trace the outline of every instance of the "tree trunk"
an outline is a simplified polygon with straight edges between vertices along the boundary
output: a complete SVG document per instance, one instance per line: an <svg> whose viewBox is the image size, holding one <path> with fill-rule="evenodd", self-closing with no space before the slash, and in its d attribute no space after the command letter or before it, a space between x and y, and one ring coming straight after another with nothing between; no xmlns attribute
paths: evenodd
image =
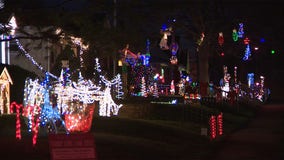
<svg viewBox="0 0 284 160"><path fill-rule="evenodd" d="M199 49L198 57L199 65L198 63L199 71L199 76L200 92L201 96L206 96L207 94L207 90L209 79L209 74L208 70L209 64L208 60L209 55L208 51L209 51L207 46L205 45L201 45Z"/></svg>

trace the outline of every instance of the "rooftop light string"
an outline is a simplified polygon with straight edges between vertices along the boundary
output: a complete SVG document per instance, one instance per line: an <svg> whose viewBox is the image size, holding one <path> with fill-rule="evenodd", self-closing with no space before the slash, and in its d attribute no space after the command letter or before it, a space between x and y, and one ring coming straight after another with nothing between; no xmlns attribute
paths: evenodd
<svg viewBox="0 0 284 160"><path fill-rule="evenodd" d="M35 60L24 48L20 42L19 39L15 39L17 45L20 50L24 53L25 57L29 59L35 66L43 72L48 74L52 77L56 79L58 79L58 77L49 72L45 71L43 67L35 61Z"/></svg>

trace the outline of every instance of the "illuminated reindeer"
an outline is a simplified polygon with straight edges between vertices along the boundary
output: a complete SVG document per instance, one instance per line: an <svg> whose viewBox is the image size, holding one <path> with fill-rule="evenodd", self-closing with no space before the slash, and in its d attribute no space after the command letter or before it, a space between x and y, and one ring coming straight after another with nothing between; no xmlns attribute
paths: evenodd
<svg viewBox="0 0 284 160"><path fill-rule="evenodd" d="M102 95L100 100L99 101L100 106L99 111L99 115L101 116L105 116L110 117L112 113L112 115L118 115L118 113L119 109L123 106L121 105L122 104L118 105L113 101L111 94L111 86L114 85L118 84L121 80L120 77L119 73L115 78L110 81L105 78L104 76L100 76L100 77L102 81L106 86L105 90L103 91L103 95Z"/></svg>

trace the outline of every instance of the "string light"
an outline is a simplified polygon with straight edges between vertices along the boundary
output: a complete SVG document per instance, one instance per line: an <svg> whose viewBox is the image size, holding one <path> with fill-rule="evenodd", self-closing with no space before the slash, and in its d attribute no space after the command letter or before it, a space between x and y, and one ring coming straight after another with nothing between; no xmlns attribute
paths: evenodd
<svg viewBox="0 0 284 160"><path fill-rule="evenodd" d="M24 48L18 39L15 39L15 41L17 45L19 50L23 53L24 53L24 55L28 60L32 62L33 66L34 65L40 70L44 73L47 73L54 78L57 79L57 76L54 75L49 72L45 71L43 67L35 61L35 60Z"/></svg>
<svg viewBox="0 0 284 160"><path fill-rule="evenodd" d="M237 84L237 66L235 66L234 69L234 83Z"/></svg>
<svg viewBox="0 0 284 160"><path fill-rule="evenodd" d="M173 96L175 93L175 87L174 80L171 81L170 90L170 92Z"/></svg>
<svg viewBox="0 0 284 160"><path fill-rule="evenodd" d="M111 96L111 86L121 84L121 78L119 74L109 81L105 77L100 75L100 82L104 83L105 89L103 89L101 85L96 85L93 81L84 79L80 71L77 82L72 81L68 78L70 74L67 74L68 69L62 71L58 81L50 83L49 75L47 72L44 80L41 84L38 79L33 80L28 78L25 83L24 97L25 111L23 115L29 119L29 130L34 133L37 133L34 127L36 123L34 117L37 113L33 113L35 109L30 106L41 106L41 112L39 118L39 122L44 126L48 125L50 132L57 132L57 128L55 121L61 122L61 126L65 128L67 132L80 131L86 132L91 128L92 116L93 108L88 105L92 104L96 101L99 101L100 107L99 111L101 116L106 116L117 115L119 110L123 106L115 104ZM96 59L96 70L100 73L101 71L99 65L98 59ZM58 96L52 99L49 94L51 91ZM61 119L62 115L65 115L65 120ZM63 83L64 81L68 81L68 83ZM121 91L119 94L122 95Z"/></svg>
<svg viewBox="0 0 284 160"><path fill-rule="evenodd" d="M243 23L239 23L238 37L239 38L243 38L244 34L244 32Z"/></svg>
<svg viewBox="0 0 284 160"><path fill-rule="evenodd" d="M116 98L118 99L122 99L124 94L122 84L121 78L119 73L117 76L119 80L116 85L116 94L117 92Z"/></svg>
<svg viewBox="0 0 284 160"><path fill-rule="evenodd" d="M219 113L221 114L217 115L217 122L218 134L219 136L223 135L223 113Z"/></svg>
<svg viewBox="0 0 284 160"><path fill-rule="evenodd" d="M248 73L247 76L248 86L249 88L253 87L254 83L254 73Z"/></svg>
<svg viewBox="0 0 284 160"><path fill-rule="evenodd" d="M16 109L16 139L21 140L21 129L20 114L20 109L21 109L24 107L20 104L15 103L17 102L12 102L10 106L10 110L12 114L13 112L13 110Z"/></svg>
<svg viewBox="0 0 284 160"><path fill-rule="evenodd" d="M204 32L202 32L200 36L200 38L197 42L198 45L200 46L204 40L205 36Z"/></svg>
<svg viewBox="0 0 284 160"><path fill-rule="evenodd" d="M159 97L157 84L155 81L154 86L154 91L153 95L156 99L157 98Z"/></svg>
<svg viewBox="0 0 284 160"><path fill-rule="evenodd" d="M218 42L221 47L224 43L224 39L223 34L222 32L219 32L218 41Z"/></svg>
<svg viewBox="0 0 284 160"><path fill-rule="evenodd" d="M236 29L233 29L232 32L232 37L233 41L236 41L234 42L238 41L238 34Z"/></svg>
<svg viewBox="0 0 284 160"><path fill-rule="evenodd" d="M243 40L245 45L248 45L250 41L248 37L247 37Z"/></svg>
<svg viewBox="0 0 284 160"><path fill-rule="evenodd" d="M32 115L32 132L33 130L32 134L33 132L32 140L33 146L35 146L37 142L38 133L40 120L40 116L36 113L40 113L41 109L39 106L34 106L35 114Z"/></svg>
<svg viewBox="0 0 284 160"><path fill-rule="evenodd" d="M248 43L246 46L246 48L245 53L243 59L243 61L247 61L251 55L250 47Z"/></svg>
<svg viewBox="0 0 284 160"><path fill-rule="evenodd" d="M212 115L209 120L210 130L210 135L211 139L215 139L217 135L216 128L217 127L216 124L216 116Z"/></svg>
<svg viewBox="0 0 284 160"><path fill-rule="evenodd" d="M142 77L141 82L141 96L146 97L147 97L146 88L145 79L146 78Z"/></svg>
<svg viewBox="0 0 284 160"><path fill-rule="evenodd" d="M150 41L151 40L147 39L146 44L146 53L143 57L143 61L142 59L143 63L143 65L148 66L149 66L151 54L150 56Z"/></svg>

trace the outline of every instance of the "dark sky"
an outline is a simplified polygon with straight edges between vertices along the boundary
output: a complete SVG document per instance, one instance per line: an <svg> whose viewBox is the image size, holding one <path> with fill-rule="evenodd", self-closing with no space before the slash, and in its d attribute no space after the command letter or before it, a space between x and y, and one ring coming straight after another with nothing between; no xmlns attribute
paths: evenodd
<svg viewBox="0 0 284 160"><path fill-rule="evenodd" d="M188 11L195 7L195 4L200 4L205 6L212 3L213 11L216 7L223 12L226 16L228 22L243 22L244 24L246 34L251 37L252 40L257 41L261 38L265 38L268 43L284 54L282 42L283 42L282 38L284 34L283 27L284 29L284 5L278 0L116 0L117 6L121 7L122 6L131 7L133 12L142 12L149 8L154 9L162 15L155 21L160 24L161 20L172 14L171 11L177 11L183 7L186 7ZM70 11L74 10L76 11L84 9L90 5L97 5L101 4L108 5L110 8L114 1L115 0L38 0L40 6L44 8L54 7L60 9L64 8L66 10ZM22 4L23 8L36 8L36 6L32 6L24 0L5 0L6 3ZM147 11L145 17L149 16L148 12L155 14L156 13ZM120 12L118 9L118 16L120 16ZM153 30L157 30L158 33L158 28L152 29ZM154 21L150 18L155 16L154 15L148 18ZM127 16L122 18L127 19Z"/></svg>

